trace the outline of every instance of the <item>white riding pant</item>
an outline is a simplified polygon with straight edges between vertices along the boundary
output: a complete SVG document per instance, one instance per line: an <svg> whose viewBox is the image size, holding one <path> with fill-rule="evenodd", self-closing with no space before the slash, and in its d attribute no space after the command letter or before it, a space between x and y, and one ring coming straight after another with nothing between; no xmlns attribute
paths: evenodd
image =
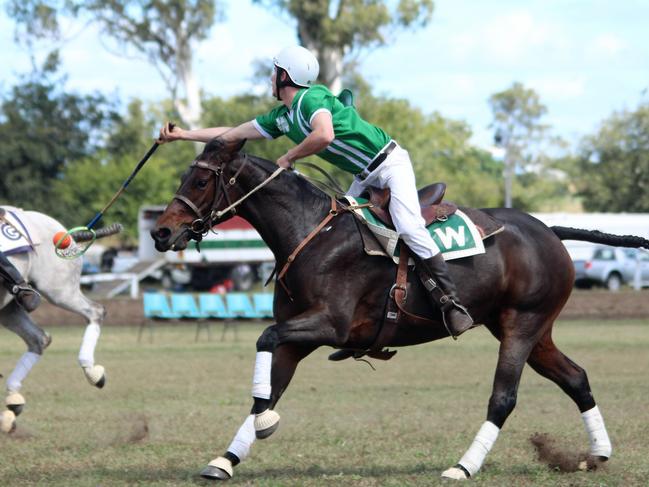
<svg viewBox="0 0 649 487"><path fill-rule="evenodd" d="M378 168L371 172L365 180L355 178L347 193L353 197L358 197L370 186L382 189L389 188L391 192L389 211L396 230L407 245L416 255L423 259L427 259L436 256L440 251L427 229L421 213L414 172L408 152L404 149L397 145Z"/></svg>

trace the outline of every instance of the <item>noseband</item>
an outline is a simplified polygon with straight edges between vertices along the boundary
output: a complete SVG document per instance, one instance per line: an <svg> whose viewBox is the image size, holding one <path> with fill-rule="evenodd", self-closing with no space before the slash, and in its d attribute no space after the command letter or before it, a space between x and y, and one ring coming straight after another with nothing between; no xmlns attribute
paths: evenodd
<svg viewBox="0 0 649 487"><path fill-rule="evenodd" d="M236 215L236 207L258 190L267 184L285 169L280 167L261 183L232 204L228 189L235 185L238 177L250 160L247 154L243 154L243 162L237 171L230 179L226 181L224 171L225 161L217 165L212 165L204 161L195 161L190 165L190 169L196 167L202 169L206 169L213 172L215 177L214 195L209 212L205 214L188 198L178 193L175 194L173 198L182 202L190 208L198 218L191 223L189 230L193 239L200 241L205 234L215 225L213 223L229 212ZM221 210L216 209L221 205L224 198L227 206Z"/></svg>

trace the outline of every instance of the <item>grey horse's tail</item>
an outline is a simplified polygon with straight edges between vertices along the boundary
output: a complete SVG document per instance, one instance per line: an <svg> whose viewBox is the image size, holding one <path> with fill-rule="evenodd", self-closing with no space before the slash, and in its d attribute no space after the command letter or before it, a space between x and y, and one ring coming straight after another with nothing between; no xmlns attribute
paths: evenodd
<svg viewBox="0 0 649 487"><path fill-rule="evenodd" d="M628 235L615 235L602 232L595 230L587 230L568 227L556 226L552 226L551 229L560 240L574 240L585 241L619 247L642 248L649 249L649 240L638 236Z"/></svg>
<svg viewBox="0 0 649 487"><path fill-rule="evenodd" d="M96 238L99 239L112 235L116 234L122 231L123 227L120 223L116 223L109 226L100 229L96 231ZM77 242L84 242L92 240L93 236L92 232L83 230L78 232L74 232L72 235L73 239Z"/></svg>

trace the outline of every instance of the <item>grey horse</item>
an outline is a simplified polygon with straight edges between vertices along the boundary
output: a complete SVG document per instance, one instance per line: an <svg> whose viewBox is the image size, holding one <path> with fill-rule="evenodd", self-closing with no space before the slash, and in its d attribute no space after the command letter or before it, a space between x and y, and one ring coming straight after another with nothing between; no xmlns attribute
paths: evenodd
<svg viewBox="0 0 649 487"><path fill-rule="evenodd" d="M55 233L65 229L58 221L40 212L26 211L11 207L4 207L19 217L29 231L29 236L34 243L33 250L8 256L9 260L28 282L35 286L42 295L52 304L83 316L87 320L87 324L79 354L79 363L89 383L99 388L103 387L106 381L104 367L94 363L94 352L100 333L100 328L105 315L105 310L103 306L85 297L80 288L82 259L62 259L56 255L52 238ZM16 428L16 416L22 412L25 402L24 398L20 393L22 382L41 357L51 341L51 336L38 326L27 311L17 303L12 294L0 286L0 323L23 339L28 350L21 356L6 382L7 395L5 401L6 408L0 413L0 429L7 434Z"/></svg>

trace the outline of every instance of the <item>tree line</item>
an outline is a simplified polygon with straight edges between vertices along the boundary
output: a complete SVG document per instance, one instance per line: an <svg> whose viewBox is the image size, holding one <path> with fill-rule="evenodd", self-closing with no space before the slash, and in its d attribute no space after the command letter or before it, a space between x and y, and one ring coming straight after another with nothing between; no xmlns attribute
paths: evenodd
<svg viewBox="0 0 649 487"><path fill-rule="evenodd" d="M202 95L193 76L191 51L208 36L211 25L223 18L223 2L196 0L139 2L110 0L74 1L10 0L7 9L16 22L16 40L29 47L45 39L52 42L59 38L58 20L62 15L100 24L105 35L121 47L136 50L157 67L169 91L169 98L149 106L134 98L126 103L101 93L81 94L68 90L56 49L13 87L0 89L0 203L44 211L72 226L87 222L118 188L148 147L164 119L177 120L189 127L235 125L267 111L278 102L269 96L240 95L227 98ZM372 0L295 2L288 0L256 0L252 3L295 19L297 40L319 54L322 65L321 81L334 88L351 87L356 94L356 106L364 118L383 128L409 150L420 185L442 180L449 185L448 197L463 205L482 207L510 205L526 211L548 211L581 208L590 211L649 211L649 198L644 190L649 176L649 104L614 114L602 122L598 131L584 138L578 149L570 154L542 121L547 110L536 93L518 82L489 98L495 135L506 156L502 159L470 144L471 128L465 122L449 119L438 113L425 113L404 99L376 95L362 77L357 62L359 52L391 43L402 29L417 29L431 22L433 1L403 0L389 3ZM103 222L121 221L127 228L125 239L137 238L137 210L141 205L167 203L179 183L179 176L194 158L197 146L177 143L161 148ZM273 160L288 150L289 140L272 142L256 141L247 144L246 151ZM344 188L350 183L350 176L328 167Z"/></svg>

